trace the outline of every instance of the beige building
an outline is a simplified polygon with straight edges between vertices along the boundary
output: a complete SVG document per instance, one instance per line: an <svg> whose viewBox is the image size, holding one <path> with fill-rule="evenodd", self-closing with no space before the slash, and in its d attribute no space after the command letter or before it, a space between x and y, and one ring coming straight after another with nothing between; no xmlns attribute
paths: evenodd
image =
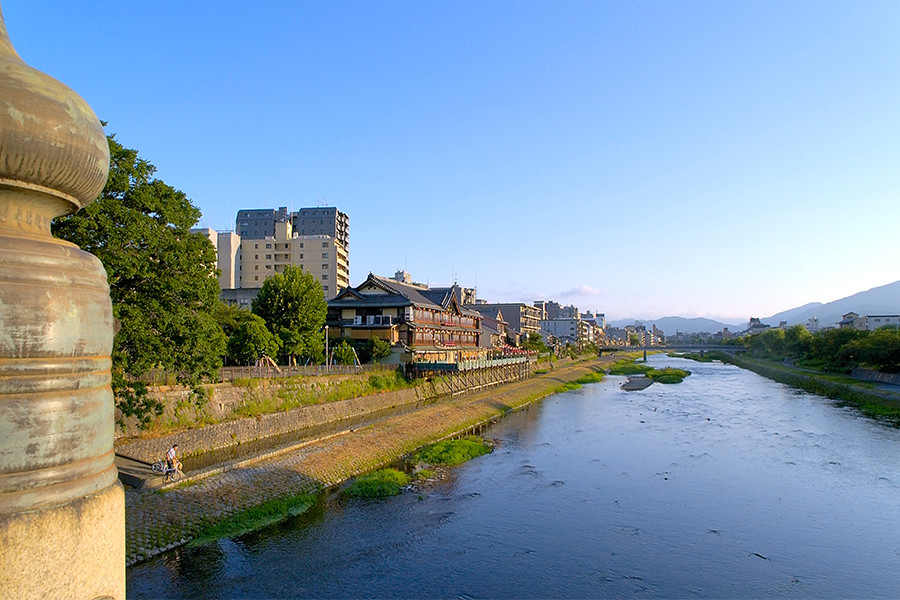
<svg viewBox="0 0 900 600"><path fill-rule="evenodd" d="M296 235L290 222L275 222L275 235L259 239L241 238L237 284L238 288L260 288L265 280L273 274L283 272L287 265L299 266L313 275L322 286L326 299L336 296L341 289L349 286L349 261L346 248L333 237L328 235Z"/></svg>
<svg viewBox="0 0 900 600"><path fill-rule="evenodd" d="M220 290L237 288L240 269L240 237L232 231L216 231L210 228L197 228L190 231L202 234L209 239L216 250L217 258L217 267L220 272L218 279Z"/></svg>

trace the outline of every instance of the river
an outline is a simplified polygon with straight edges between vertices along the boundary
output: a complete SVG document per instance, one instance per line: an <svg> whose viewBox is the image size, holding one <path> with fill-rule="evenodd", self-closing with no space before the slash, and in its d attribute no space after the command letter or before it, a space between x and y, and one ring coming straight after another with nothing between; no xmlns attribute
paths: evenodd
<svg viewBox="0 0 900 600"><path fill-rule="evenodd" d="M707 597L829 598L833 597L900 597L900 430L822 397L800 392L729 365L696 362L656 355L649 362L689 369L694 373L679 385L654 385L638 393L620 391L621 376L549 398L503 419L484 433L498 444L494 452L452 470L446 479L388 500L371 502L330 494L310 513L240 538L198 548L178 549L128 569L128 598L454 597L459 598Z"/></svg>

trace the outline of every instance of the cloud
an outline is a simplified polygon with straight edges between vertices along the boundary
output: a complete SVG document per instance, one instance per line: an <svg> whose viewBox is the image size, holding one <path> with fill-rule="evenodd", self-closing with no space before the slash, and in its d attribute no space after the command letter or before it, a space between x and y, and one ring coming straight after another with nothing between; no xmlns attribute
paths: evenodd
<svg viewBox="0 0 900 600"><path fill-rule="evenodd" d="M564 291L560 293L560 297L594 297L603 295L601 291L593 287L586 285L581 285L579 287Z"/></svg>

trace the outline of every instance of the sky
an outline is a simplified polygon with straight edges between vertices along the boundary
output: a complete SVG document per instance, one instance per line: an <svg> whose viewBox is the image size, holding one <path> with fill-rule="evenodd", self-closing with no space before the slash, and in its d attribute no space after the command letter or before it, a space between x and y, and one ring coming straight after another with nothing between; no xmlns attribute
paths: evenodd
<svg viewBox="0 0 900 600"><path fill-rule="evenodd" d="M477 286L479 297L494 302L553 300L616 318L707 317L738 323L816 301L826 303L900 278L900 2L545 1L349 2L159 0L152 2L5 0L2 8L10 38L24 61L67 84L87 100L111 134L157 167L156 176L187 194L204 215L198 225L228 231L239 208L335 206L349 215L351 284L404 269L423 284Z"/></svg>

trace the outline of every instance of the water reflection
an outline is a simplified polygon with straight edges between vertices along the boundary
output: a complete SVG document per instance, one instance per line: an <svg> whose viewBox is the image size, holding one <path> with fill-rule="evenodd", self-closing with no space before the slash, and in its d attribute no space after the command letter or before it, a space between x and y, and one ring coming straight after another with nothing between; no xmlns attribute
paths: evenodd
<svg viewBox="0 0 900 600"><path fill-rule="evenodd" d="M616 378L548 399L501 421L486 433L499 442L494 453L472 461L424 492L373 503L331 495L313 513L232 541L171 553L129 569L129 597L528 597L649 596L660 597L894 597L900 589L900 542L895 534L900 513L898 431L823 398L799 393L734 367L654 357L650 361L684 366L695 373L681 384L623 393Z"/></svg>

